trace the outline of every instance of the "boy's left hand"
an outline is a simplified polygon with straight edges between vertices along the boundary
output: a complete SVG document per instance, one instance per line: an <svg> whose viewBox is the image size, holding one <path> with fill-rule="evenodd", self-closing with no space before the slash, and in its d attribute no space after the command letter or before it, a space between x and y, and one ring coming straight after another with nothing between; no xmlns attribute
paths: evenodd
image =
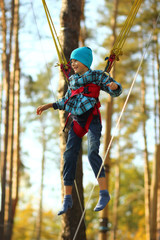
<svg viewBox="0 0 160 240"><path fill-rule="evenodd" d="M106 85L107 86L112 90L117 90L118 89L118 85L114 82L112 82Z"/></svg>

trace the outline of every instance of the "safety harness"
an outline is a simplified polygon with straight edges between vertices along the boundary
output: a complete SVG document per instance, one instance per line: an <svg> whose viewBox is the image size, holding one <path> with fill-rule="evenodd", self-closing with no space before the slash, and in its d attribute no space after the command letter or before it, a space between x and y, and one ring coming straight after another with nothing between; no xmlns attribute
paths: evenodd
<svg viewBox="0 0 160 240"><path fill-rule="evenodd" d="M99 115L101 121L101 117L99 109L101 105L100 104L98 97L99 97L100 90L100 86L97 85L92 83L90 83L86 85L79 88L75 90L71 90L71 95L67 100L65 103L66 104L69 100L71 98L81 93L82 94L85 96L94 98L98 101L97 102L93 108L93 109L89 115L85 125L83 128L76 120L73 120L73 129L77 136L79 136L81 139L88 131L89 127L92 120L95 115ZM70 112L69 114L66 121L65 126L63 130L64 131L67 125L69 118L71 114Z"/></svg>

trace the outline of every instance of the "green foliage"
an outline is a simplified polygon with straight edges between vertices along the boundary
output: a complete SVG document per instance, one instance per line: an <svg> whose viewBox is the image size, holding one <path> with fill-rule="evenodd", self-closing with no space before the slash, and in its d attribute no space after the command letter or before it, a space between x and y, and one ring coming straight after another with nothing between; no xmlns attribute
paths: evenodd
<svg viewBox="0 0 160 240"><path fill-rule="evenodd" d="M120 194L118 210L118 234L117 239L121 240L122 239L135 239L135 236L139 234L143 236L145 235L144 214L144 187L143 189L144 184L143 173L142 169L138 169L137 167L130 163L127 169L125 164L121 164L120 171ZM89 207L86 212L86 216L87 238L90 240L94 240L99 227L99 214L95 213L93 210L98 200L99 194L99 189L97 185L94 189L92 196L89 202ZM109 211L110 231L112 231L113 211L113 203L115 196L115 190L114 186L115 182L114 168L111 168L110 181L110 186L109 191L111 196L111 200L109 204ZM92 182L86 186L85 191L85 201L87 204L90 193L93 187ZM139 230L140 227L140 232Z"/></svg>
<svg viewBox="0 0 160 240"><path fill-rule="evenodd" d="M47 176L49 170L47 165L48 165L50 159L54 160L54 155L57 150L53 145L55 146L59 144L57 134L58 136L58 112L50 111L46 111L42 116L38 117L36 114L36 108L40 105L53 101L53 93L50 89L50 83L52 76L52 63L48 64L49 68L44 68L37 76L36 81L30 76L26 77L25 86L24 85L25 95L25 99L22 105L24 113L23 117L24 121L25 130L28 130L28 128L32 128L33 132L40 144L42 150L45 142L45 155L47 162L45 168L45 173ZM36 239L37 233L38 210L37 207L39 204L35 198L31 196L31 184L29 176L30 170L26 167L26 163L27 162L23 161L24 157L29 158L29 155L23 156L22 157L24 172L21 178L19 196L19 202L18 207L16 211L16 216L14 220L13 239L19 240ZM51 210L47 211L42 205L43 210L42 213L41 235L41 239L45 240L50 239L58 239L60 232L60 220ZM59 167L59 160L60 159L56 158L57 164Z"/></svg>
<svg viewBox="0 0 160 240"><path fill-rule="evenodd" d="M52 96L52 91L50 90L49 89L50 82L52 77L52 69L53 63L49 63L47 67L42 70L41 71L37 76L36 82L35 80L33 80L32 76L27 76L26 79L25 87L24 88L27 99L31 101L33 105L38 102L40 105L46 103L44 102Z"/></svg>
<svg viewBox="0 0 160 240"><path fill-rule="evenodd" d="M144 222L144 191L143 187L144 185L143 176L143 172L132 164L127 168L128 169L122 167L124 166L121 163L120 172L120 194L118 210L118 228L121 229L125 229L125 231L131 233L133 236L137 230L138 230L139 224L139 223L142 219ZM114 180L115 176L114 175L111 182L112 184L111 194L114 199ZM143 223L143 230L145 233L145 228ZM112 209L112 200L110 208ZM112 217L111 220L112 222Z"/></svg>
<svg viewBox="0 0 160 240"><path fill-rule="evenodd" d="M24 88L25 92L26 99L22 106L26 108L26 112L25 114L26 116L24 121L25 125L33 124L33 121L36 127L32 130L34 131L36 136L40 143L43 143L44 137L45 134L45 139L48 152L49 150L53 148L53 145L58 146L59 143L57 138L58 134L59 124L59 120L58 111L54 111L53 109L49 109L49 110L44 112L41 116L37 116L36 114L36 110L38 106L51 102L54 102L53 95L54 95L53 90L50 89L50 83L53 76L52 75L52 70L53 64L52 62L47 65L47 67L40 71L40 72L37 76L36 80L35 80L30 76L26 77L26 80ZM59 162L57 158L57 163ZM54 120L54 125L53 123Z"/></svg>
<svg viewBox="0 0 160 240"><path fill-rule="evenodd" d="M36 239L36 232L37 234L36 224L38 220L38 218L35 214L36 211L33 206L33 203L28 203L28 205L24 208L22 208L19 204L18 207L14 221L14 225L13 232L12 240L27 240ZM58 237L60 233L60 219L51 211L43 211L42 231L41 232L41 239L45 240L52 239L58 239Z"/></svg>

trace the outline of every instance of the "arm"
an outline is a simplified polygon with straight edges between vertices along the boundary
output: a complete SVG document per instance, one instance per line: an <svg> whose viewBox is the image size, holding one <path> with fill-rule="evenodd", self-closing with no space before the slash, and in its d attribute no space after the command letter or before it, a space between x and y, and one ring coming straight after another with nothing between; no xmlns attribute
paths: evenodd
<svg viewBox="0 0 160 240"><path fill-rule="evenodd" d="M60 99L53 104L53 108L55 109L64 110L65 108L65 102L67 101L71 94L71 91L69 87L64 97Z"/></svg>
<svg viewBox="0 0 160 240"><path fill-rule="evenodd" d="M112 78L105 73L104 72L101 76L101 83L100 85L102 90L103 90L108 93L113 97L115 97L119 96L122 92L122 88L121 84L117 82Z"/></svg>
<svg viewBox="0 0 160 240"><path fill-rule="evenodd" d="M41 115L43 111L44 111L50 108L55 108L53 109L57 110L55 109L64 110L65 106L65 102L68 98L70 96L71 92L72 91L68 90L65 95L62 99L60 99L54 103L50 103L43 105L39 106L37 109L37 115Z"/></svg>
<svg viewBox="0 0 160 240"><path fill-rule="evenodd" d="M44 111L50 108L53 108L53 103L47 103L49 104L42 105L37 108L37 115L41 115L43 111Z"/></svg>

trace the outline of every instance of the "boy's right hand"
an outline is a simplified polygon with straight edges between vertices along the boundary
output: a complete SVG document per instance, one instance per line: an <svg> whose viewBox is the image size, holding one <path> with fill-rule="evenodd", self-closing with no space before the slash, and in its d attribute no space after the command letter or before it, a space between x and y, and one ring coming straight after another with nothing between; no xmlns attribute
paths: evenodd
<svg viewBox="0 0 160 240"><path fill-rule="evenodd" d="M45 105L41 105L43 106L39 106L37 109L37 115L41 115L41 113L45 110L45 106L44 108Z"/></svg>
<svg viewBox="0 0 160 240"><path fill-rule="evenodd" d="M52 107L52 103L48 104L42 105L37 108L37 115L41 115L43 111L48 109L48 108Z"/></svg>

